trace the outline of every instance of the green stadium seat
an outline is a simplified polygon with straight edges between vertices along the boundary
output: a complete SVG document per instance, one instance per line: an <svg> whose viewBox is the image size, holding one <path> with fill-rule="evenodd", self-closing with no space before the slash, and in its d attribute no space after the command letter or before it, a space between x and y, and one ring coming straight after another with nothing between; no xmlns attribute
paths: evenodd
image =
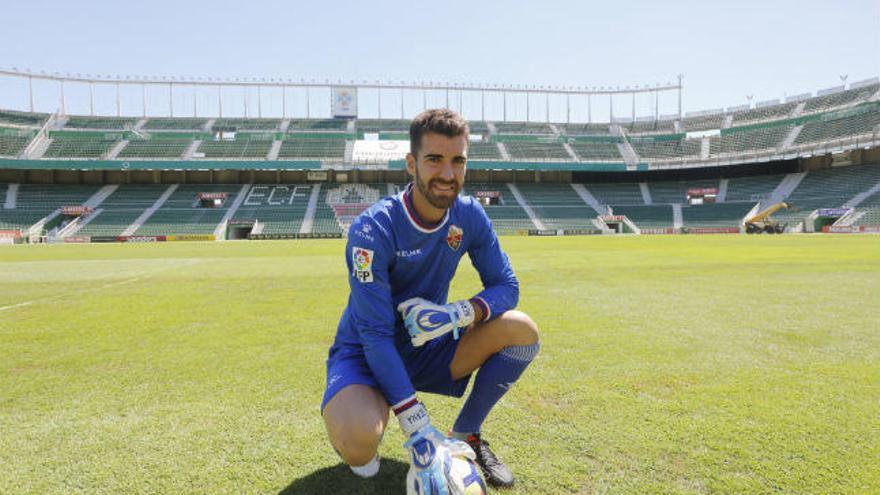
<svg viewBox="0 0 880 495"><path fill-rule="evenodd" d="M722 112L717 114L705 115L701 116L687 117L681 120L681 126L684 131L699 131L715 129L719 129L723 126L726 116Z"/></svg>
<svg viewBox="0 0 880 495"><path fill-rule="evenodd" d="M42 157L47 158L99 158L110 150L122 137L121 133L110 133L104 134L68 132L61 133L55 132L50 132L51 143Z"/></svg>
<svg viewBox="0 0 880 495"><path fill-rule="evenodd" d="M808 99L803 111L806 113L820 112L859 101L865 100L880 90L880 85L875 85L843 91L837 93Z"/></svg>
<svg viewBox="0 0 880 495"><path fill-rule="evenodd" d="M712 203L695 206L686 206L682 207L682 219L684 227L738 227L746 214L750 211L753 206L751 203Z"/></svg>
<svg viewBox="0 0 880 495"><path fill-rule="evenodd" d="M222 119L216 119L212 126L212 130L235 131L267 131L280 130L281 119L236 119L224 118Z"/></svg>
<svg viewBox="0 0 880 495"><path fill-rule="evenodd" d="M499 151L497 143L473 142L469 142L468 155L469 160L501 160L502 156Z"/></svg>
<svg viewBox="0 0 880 495"><path fill-rule="evenodd" d="M134 127L138 120L134 118L94 117L78 116L70 116L64 127L66 129L90 129L113 130L121 130L130 129Z"/></svg>
<svg viewBox="0 0 880 495"><path fill-rule="evenodd" d="M47 114L39 113L19 112L7 110L0 110L0 124L11 124L24 126L39 127L43 125L50 115Z"/></svg>
<svg viewBox="0 0 880 495"><path fill-rule="evenodd" d="M868 135L868 139L880 137L876 130L880 124L880 105L874 104L867 104L855 108L850 111L842 112L842 115L830 114L828 119L811 120L805 123L801 132L795 140L795 144L818 143L860 135Z"/></svg>
<svg viewBox="0 0 880 495"><path fill-rule="evenodd" d="M17 157L27 146L33 138L33 131L21 131L14 129L10 129L0 128L0 156L9 157Z"/></svg>
<svg viewBox="0 0 880 495"><path fill-rule="evenodd" d="M313 186L309 184L265 185L258 184L251 187L248 195L232 218L233 221L248 220L257 221L263 224L262 234L294 234L299 232L306 213Z"/></svg>
<svg viewBox="0 0 880 495"><path fill-rule="evenodd" d="M658 161L685 158L691 158L699 156L701 149L701 140L697 139L683 139L675 141L660 141L650 142L631 140L631 145L641 160L652 161Z"/></svg>
<svg viewBox="0 0 880 495"><path fill-rule="evenodd" d="M794 127L793 125L783 125L781 126L771 126L745 130L737 132L729 132L710 139L710 155L752 152L773 149L781 149L782 143Z"/></svg>
<svg viewBox="0 0 880 495"><path fill-rule="evenodd" d="M145 124L143 128L146 130L179 130L202 131L207 121L205 118L150 118Z"/></svg>
<svg viewBox="0 0 880 495"><path fill-rule="evenodd" d="M187 139L131 139L128 143L117 156L117 158L180 158L193 141L190 137Z"/></svg>
<svg viewBox="0 0 880 495"><path fill-rule="evenodd" d="M291 119L288 128L288 132L301 130L310 131L346 131L347 129L349 120L345 119Z"/></svg>
<svg viewBox="0 0 880 495"><path fill-rule="evenodd" d="M645 205L641 206L623 205L613 206L613 215L625 215L640 228L669 228L673 227L673 215L672 206L668 205Z"/></svg>
<svg viewBox="0 0 880 495"><path fill-rule="evenodd" d="M553 131L549 124L545 123L529 122L496 122L494 125L498 134L525 134L548 135L552 135Z"/></svg>
<svg viewBox="0 0 880 495"><path fill-rule="evenodd" d="M733 112L733 125L737 125L750 122L761 121L784 118L790 116L799 103L791 102L782 104L772 105Z"/></svg>
<svg viewBox="0 0 880 495"><path fill-rule="evenodd" d="M307 134L299 134L297 135L288 135L286 139L282 142L278 157L281 158L304 159L319 159L328 158L343 159L345 155L346 143L346 139L309 138Z"/></svg>
<svg viewBox="0 0 880 495"><path fill-rule="evenodd" d="M543 160L556 161L573 161L572 158L560 142L546 142L505 141L504 144L512 160L535 160L539 161Z"/></svg>
<svg viewBox="0 0 880 495"><path fill-rule="evenodd" d="M268 154L271 148L274 138L272 135L259 135L237 134L235 140L203 140L197 151L204 154L205 158L265 158Z"/></svg>
<svg viewBox="0 0 880 495"><path fill-rule="evenodd" d="M76 236L118 236L146 210L153 205L158 198L168 189L169 185L127 185L123 184L118 187L116 191L104 200L99 207L102 211L76 232Z"/></svg>
<svg viewBox="0 0 880 495"><path fill-rule="evenodd" d="M537 216L548 229L584 229L595 228L592 222L597 216L597 212L583 201L570 184L541 184L524 183L516 185Z"/></svg>

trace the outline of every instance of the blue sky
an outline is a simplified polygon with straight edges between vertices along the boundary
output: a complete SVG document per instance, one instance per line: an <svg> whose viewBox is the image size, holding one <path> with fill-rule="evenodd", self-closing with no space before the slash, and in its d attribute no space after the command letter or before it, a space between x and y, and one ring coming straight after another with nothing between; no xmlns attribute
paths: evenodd
<svg viewBox="0 0 880 495"><path fill-rule="evenodd" d="M381 2L177 1L154 0L147 2L30 0L4 6L4 29L0 31L0 66L62 72L137 75L316 78L398 81L438 81L546 85L619 86L664 83L684 73L684 111L703 110L747 103L746 94L759 101L840 85L840 74L852 82L880 75L880 0L693 2L589 2L585 1ZM26 108L26 85L20 80L0 80L0 108ZM88 113L87 89L68 88L68 113ZM57 107L57 89L47 84L35 88L39 110ZM227 114L236 113L248 98L250 114L254 114L254 95L228 96ZM116 106L108 88L98 90L97 113L112 113ZM124 113L141 113L140 89L124 94ZM311 95L312 116L322 115L328 105L320 92ZM382 96L385 115L399 111L399 96ZM167 105L160 94L150 95L149 113L161 113ZM673 93L660 99L660 114L677 111ZM375 96L365 92L361 99L364 115L375 113ZM207 114L216 106L216 97L201 95L197 104ZM637 101L637 115L653 114L653 98ZM615 99L615 114L631 114L629 98ZM175 106L192 110L192 96L175 95ZM404 113L416 112L422 97L409 95ZM472 97L461 104L474 117ZM277 104L266 103L266 114L280 111ZM525 104L520 100L511 112L521 115ZM550 106L555 118L562 107L555 101ZM536 113L544 115L543 102L535 102ZM289 111L302 113L303 99ZM492 101L489 112L497 114L500 104ZM432 94L429 103L436 105L442 98ZM607 100L601 104L607 118Z"/></svg>

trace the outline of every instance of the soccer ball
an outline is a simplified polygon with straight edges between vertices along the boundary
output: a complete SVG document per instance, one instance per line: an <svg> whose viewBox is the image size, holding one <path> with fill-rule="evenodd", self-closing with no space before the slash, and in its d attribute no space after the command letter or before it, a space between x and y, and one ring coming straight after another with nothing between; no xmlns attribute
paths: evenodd
<svg viewBox="0 0 880 495"><path fill-rule="evenodd" d="M471 460L466 457L460 456L452 456L449 468L449 474L448 478L452 481L453 486L449 486L450 495L486 495L487 491L484 483L480 475L478 466ZM423 495L428 492L421 486L421 481L416 474L418 470L414 467L411 467L408 473L406 482L408 495Z"/></svg>

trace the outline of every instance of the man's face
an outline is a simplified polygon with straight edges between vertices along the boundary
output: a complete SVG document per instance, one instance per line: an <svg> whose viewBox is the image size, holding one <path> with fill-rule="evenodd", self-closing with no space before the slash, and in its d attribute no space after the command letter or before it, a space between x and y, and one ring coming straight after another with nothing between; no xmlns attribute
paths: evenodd
<svg viewBox="0 0 880 495"><path fill-rule="evenodd" d="M450 137L434 133L426 133L422 137L417 158L411 154L407 154L407 167L410 173L414 175L416 188L434 208L447 209L453 205L464 183L466 169L468 140L466 135Z"/></svg>

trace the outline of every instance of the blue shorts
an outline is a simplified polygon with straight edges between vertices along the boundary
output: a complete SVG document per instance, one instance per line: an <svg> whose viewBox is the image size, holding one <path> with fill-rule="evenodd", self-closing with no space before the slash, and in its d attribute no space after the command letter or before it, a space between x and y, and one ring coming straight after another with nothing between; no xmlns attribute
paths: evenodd
<svg viewBox="0 0 880 495"><path fill-rule="evenodd" d="M431 393L461 398L468 386L470 375L457 380L452 379L450 367L459 341L453 340L453 335L449 333L418 348L411 347L400 353L408 374L416 390ZM327 359L327 382L321 405L321 411L338 392L349 385L360 384L379 389L379 386L370 369L362 349L350 347L340 347Z"/></svg>

